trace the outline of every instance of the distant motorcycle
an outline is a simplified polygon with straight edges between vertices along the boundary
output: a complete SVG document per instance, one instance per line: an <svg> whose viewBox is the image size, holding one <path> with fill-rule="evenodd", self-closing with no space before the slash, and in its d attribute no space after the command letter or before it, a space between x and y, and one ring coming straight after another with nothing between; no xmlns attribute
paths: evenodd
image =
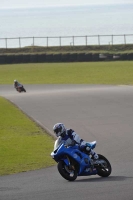
<svg viewBox="0 0 133 200"><path fill-rule="evenodd" d="M110 162L102 155L98 154L99 155L99 159L94 161L90 157L90 155L87 155L87 152L84 152L80 151L80 149L78 145L70 146L65 146L65 145L61 143L61 141L60 136L55 142L54 146L54 150L51 154L52 158L58 163L57 166L59 172L63 178L70 181L74 181L77 177L78 176L85 176L98 175L102 177L108 177L111 173L112 170ZM92 149L94 149L96 145L96 141L89 143L89 147Z"/></svg>
<svg viewBox="0 0 133 200"><path fill-rule="evenodd" d="M24 92L26 92L25 87L24 89L23 85L16 87L16 89L19 93Z"/></svg>

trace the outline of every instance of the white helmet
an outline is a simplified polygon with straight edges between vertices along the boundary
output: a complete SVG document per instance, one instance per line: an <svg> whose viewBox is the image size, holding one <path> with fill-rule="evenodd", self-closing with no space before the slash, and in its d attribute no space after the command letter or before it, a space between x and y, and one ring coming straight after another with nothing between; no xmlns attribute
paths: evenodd
<svg viewBox="0 0 133 200"><path fill-rule="evenodd" d="M14 80L14 83L18 82L16 81L18 80Z"/></svg>
<svg viewBox="0 0 133 200"><path fill-rule="evenodd" d="M56 123L53 128L53 130L57 137L62 136L64 137L66 134L66 129L64 125L65 124L60 123Z"/></svg>

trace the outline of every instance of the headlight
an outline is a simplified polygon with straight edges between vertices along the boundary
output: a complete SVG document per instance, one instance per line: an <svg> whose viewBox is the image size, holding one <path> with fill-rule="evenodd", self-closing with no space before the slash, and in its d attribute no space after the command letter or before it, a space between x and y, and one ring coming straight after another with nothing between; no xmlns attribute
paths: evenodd
<svg viewBox="0 0 133 200"><path fill-rule="evenodd" d="M54 153L52 151L51 156L53 159L54 157Z"/></svg>

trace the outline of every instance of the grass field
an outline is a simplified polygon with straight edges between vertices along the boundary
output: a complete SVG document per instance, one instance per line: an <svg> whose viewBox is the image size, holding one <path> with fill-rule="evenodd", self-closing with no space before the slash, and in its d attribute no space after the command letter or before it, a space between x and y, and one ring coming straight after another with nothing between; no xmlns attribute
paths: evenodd
<svg viewBox="0 0 133 200"><path fill-rule="evenodd" d="M39 169L45 167L56 164L51 158L50 153L53 148L54 141L52 137L48 136L44 131L28 118L18 109L6 100L0 96L0 154L1 152L0 161L0 175L16 173L24 171ZM118 61L116 62L101 62L67 63L56 63L30 64L8 65L0 65L0 84L13 84L13 80L16 79L25 85L26 84L111 84L115 85L122 84L126 84L133 85L133 61L128 61L122 62Z"/></svg>
<svg viewBox="0 0 133 200"><path fill-rule="evenodd" d="M14 79L16 79L24 84L117 84L133 84L133 61L118 61L114 62L98 62L64 63L53 63L31 64L22 64L4 65L0 65L0 84L12 84Z"/></svg>
<svg viewBox="0 0 133 200"><path fill-rule="evenodd" d="M38 169L50 166L55 164L50 155L50 154L53 149L54 141L52 137L48 135L39 127L21 112L18 108L14 107L11 103L4 99L5 98L0 97L0 155L0 175L11 174L21 172Z"/></svg>

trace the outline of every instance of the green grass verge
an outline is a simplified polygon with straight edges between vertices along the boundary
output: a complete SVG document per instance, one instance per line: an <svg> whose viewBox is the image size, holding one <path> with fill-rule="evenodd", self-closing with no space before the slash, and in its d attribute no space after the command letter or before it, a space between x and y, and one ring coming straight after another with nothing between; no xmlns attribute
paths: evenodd
<svg viewBox="0 0 133 200"><path fill-rule="evenodd" d="M53 149L54 141L52 137L48 135L39 127L32 121L21 112L20 110L5 99L1 97L0 98L0 155L0 175L12 174L15 173L32 170L38 169L50 166L55 164L50 155L50 154Z"/></svg>
<svg viewBox="0 0 133 200"><path fill-rule="evenodd" d="M120 44L118 45L91 45L85 46L87 45L79 46L52 46L47 47L39 46L32 46L20 48L0 48L0 54L18 54L25 53L23 54L32 53L45 53L49 54L50 53L54 54L61 53L110 53L114 54L121 53L119 54L126 53L133 53L133 45L131 44Z"/></svg>
<svg viewBox="0 0 133 200"><path fill-rule="evenodd" d="M69 63L53 63L31 64L22 64L4 65L0 65L0 84L13 84L13 80L16 79L24 84L133 84L133 61L117 61L115 62L91 62Z"/></svg>

